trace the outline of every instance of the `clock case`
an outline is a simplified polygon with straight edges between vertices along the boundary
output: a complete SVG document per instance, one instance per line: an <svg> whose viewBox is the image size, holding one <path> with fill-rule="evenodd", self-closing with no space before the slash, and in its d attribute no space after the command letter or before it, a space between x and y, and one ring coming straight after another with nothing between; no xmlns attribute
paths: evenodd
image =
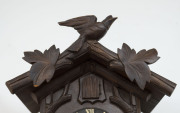
<svg viewBox="0 0 180 113"><path fill-rule="evenodd" d="M24 74L20 75L13 79L6 82L6 84L12 94L16 94L18 97L24 104L32 113L36 113L40 111L40 113L73 113L79 109L88 108L97 108L102 109L110 113L150 113L165 95L170 96L175 88L176 84L157 74L151 71L151 79L149 83L147 83L144 89L139 88L135 82L132 82L128 79L126 73L125 75L123 64L120 62L117 54L106 48L97 41L86 41L83 45L80 51L76 52L76 53L65 50L59 57L55 66L55 72L53 78L49 82L45 82L38 87L33 87L33 80L29 77L30 73L29 71L25 72Z"/></svg>

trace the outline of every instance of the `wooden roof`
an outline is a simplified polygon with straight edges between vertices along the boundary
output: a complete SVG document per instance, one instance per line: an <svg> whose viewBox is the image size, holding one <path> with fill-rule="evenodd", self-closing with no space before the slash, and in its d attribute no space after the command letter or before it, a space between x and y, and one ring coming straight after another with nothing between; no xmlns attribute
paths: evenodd
<svg viewBox="0 0 180 113"><path fill-rule="evenodd" d="M120 62L117 54L109 50L96 41L88 41L84 43L82 48L76 53L66 50L62 53L61 53L55 66L56 70L54 75L52 79L49 83L44 82L40 87L34 87L32 79L29 76L30 72L29 71L11 80L7 81L6 84L12 94L16 94L31 112L35 113L39 111L39 106L38 102L49 94L49 93L54 92L61 88L68 83L76 79L85 73L90 71L95 73L99 75L125 90L134 94L141 99L141 106L143 112L151 112L154 108L160 101L164 95L170 96L175 88L176 84L161 76L151 71L150 82L146 84L144 90L138 87L138 86L135 82L131 82L127 77L126 73L125 73L123 64Z"/></svg>

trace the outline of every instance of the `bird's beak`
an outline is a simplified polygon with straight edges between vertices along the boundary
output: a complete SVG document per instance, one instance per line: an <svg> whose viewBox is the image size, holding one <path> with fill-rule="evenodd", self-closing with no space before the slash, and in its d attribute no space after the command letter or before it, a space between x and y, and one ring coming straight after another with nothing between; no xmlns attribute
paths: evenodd
<svg viewBox="0 0 180 113"><path fill-rule="evenodd" d="M110 20L114 20L114 21L118 18L116 17L112 17L112 15L109 15L109 16L105 18L102 22L105 22Z"/></svg>
<svg viewBox="0 0 180 113"><path fill-rule="evenodd" d="M109 28L112 24L117 18L118 17L112 17L112 15L110 15L107 17L102 21L107 28L109 29Z"/></svg>
<svg viewBox="0 0 180 113"><path fill-rule="evenodd" d="M117 18L118 17L114 17L109 20L110 21L113 23Z"/></svg>

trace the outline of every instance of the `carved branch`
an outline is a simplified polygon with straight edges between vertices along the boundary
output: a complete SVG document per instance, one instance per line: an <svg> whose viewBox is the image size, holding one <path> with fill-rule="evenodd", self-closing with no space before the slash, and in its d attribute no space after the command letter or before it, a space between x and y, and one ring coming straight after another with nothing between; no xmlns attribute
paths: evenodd
<svg viewBox="0 0 180 113"><path fill-rule="evenodd" d="M134 107L130 105L121 98L118 94L117 88L115 87L113 87L113 96L110 96L109 98L111 103L115 104L119 107L126 113L137 113L134 111L137 111L133 108Z"/></svg>
<svg viewBox="0 0 180 113"><path fill-rule="evenodd" d="M71 100L72 96L73 95L66 94L68 93L69 85L68 83L65 87L63 94L60 98L61 99L59 99L51 105L48 109L46 113L55 113L56 110L62 105Z"/></svg>
<svg viewBox="0 0 180 113"><path fill-rule="evenodd" d="M105 68L99 65L96 65L96 68L95 73L112 82L113 83L114 83L118 86L122 88L128 92L135 94L135 95L144 100L147 101L151 98L151 94L150 92L141 90L138 86L134 85L134 83L130 82L123 77L121 77L117 74L109 71Z"/></svg>

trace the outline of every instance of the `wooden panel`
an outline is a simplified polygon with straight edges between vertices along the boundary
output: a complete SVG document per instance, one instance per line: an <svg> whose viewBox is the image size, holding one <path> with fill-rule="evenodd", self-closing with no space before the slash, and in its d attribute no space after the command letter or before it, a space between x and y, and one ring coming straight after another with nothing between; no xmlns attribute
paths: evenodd
<svg viewBox="0 0 180 113"><path fill-rule="evenodd" d="M80 81L80 89L79 96L78 100L81 104L89 102L89 103L93 103L93 104L97 102L103 102L107 99L106 98L104 91L104 88L103 79L96 75L91 73L88 73L86 74L80 78L79 83ZM83 96L84 93L84 98Z"/></svg>
<svg viewBox="0 0 180 113"><path fill-rule="evenodd" d="M90 74L86 75L86 76L82 78L82 98L85 99L93 99L91 98L95 99L98 99L100 95L100 89L99 85L100 87L100 82L98 78L94 75L93 74Z"/></svg>

